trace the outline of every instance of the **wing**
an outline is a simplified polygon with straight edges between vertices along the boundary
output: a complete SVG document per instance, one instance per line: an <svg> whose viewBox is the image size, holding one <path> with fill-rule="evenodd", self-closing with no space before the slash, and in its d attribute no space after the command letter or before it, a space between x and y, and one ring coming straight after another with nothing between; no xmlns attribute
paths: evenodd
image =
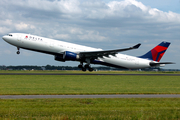
<svg viewBox="0 0 180 120"><path fill-rule="evenodd" d="M80 52L79 55L84 58L92 58L97 59L99 57L103 57L104 56L109 57L109 55L111 55L115 56L115 54L119 53L117 52L121 52L125 51L140 48L138 47L142 44L138 44L132 47L121 49L112 50L108 50L102 51L104 50L100 51L92 51L84 52Z"/></svg>

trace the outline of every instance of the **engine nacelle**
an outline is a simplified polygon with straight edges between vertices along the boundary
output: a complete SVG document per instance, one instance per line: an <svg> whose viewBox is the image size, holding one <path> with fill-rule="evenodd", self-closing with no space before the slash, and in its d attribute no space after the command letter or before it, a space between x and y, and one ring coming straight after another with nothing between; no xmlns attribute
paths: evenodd
<svg viewBox="0 0 180 120"><path fill-rule="evenodd" d="M76 61L74 60L79 60L80 58L78 54L73 52L67 51L65 51L63 55L55 55L55 60L58 61L64 62L69 60Z"/></svg>
<svg viewBox="0 0 180 120"><path fill-rule="evenodd" d="M78 54L73 52L67 51L65 51L63 57L64 60L72 60L73 61L81 59L80 58Z"/></svg>
<svg viewBox="0 0 180 120"><path fill-rule="evenodd" d="M53 58L57 61L65 62L64 58L63 60L63 55L55 55L55 58Z"/></svg>

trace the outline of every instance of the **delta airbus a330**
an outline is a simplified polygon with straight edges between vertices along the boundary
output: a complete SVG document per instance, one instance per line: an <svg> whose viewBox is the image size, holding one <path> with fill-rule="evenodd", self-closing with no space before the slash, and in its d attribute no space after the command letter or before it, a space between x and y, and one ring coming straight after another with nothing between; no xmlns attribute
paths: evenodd
<svg viewBox="0 0 180 120"><path fill-rule="evenodd" d="M170 44L169 42L163 42L158 45L144 55L138 57L121 54L118 53L121 52L125 51L140 48L138 47L142 44L138 44L132 47L121 49L109 50L105 50L84 46L70 43L51 39L46 38L28 34L20 33L10 33L10 34L3 36L3 41L4 40L10 44L16 46L18 51L17 50L17 54L20 54L20 48L39 52L54 55L55 60L63 62L68 61L78 61L81 63L77 66L84 71L89 70L89 71L93 71L93 69L90 64L98 64L103 65L120 68L135 69L163 66L166 64L173 64L170 62L159 62L162 57ZM87 63L84 66L83 63Z"/></svg>

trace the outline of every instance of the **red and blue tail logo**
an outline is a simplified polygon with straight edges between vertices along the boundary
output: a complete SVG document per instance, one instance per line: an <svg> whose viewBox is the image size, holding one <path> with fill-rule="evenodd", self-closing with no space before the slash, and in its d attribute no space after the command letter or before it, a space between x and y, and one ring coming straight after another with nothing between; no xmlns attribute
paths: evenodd
<svg viewBox="0 0 180 120"><path fill-rule="evenodd" d="M170 44L169 42L163 42L161 43L154 48L152 50L141 56L139 57L142 58L148 59L159 62L166 51Z"/></svg>

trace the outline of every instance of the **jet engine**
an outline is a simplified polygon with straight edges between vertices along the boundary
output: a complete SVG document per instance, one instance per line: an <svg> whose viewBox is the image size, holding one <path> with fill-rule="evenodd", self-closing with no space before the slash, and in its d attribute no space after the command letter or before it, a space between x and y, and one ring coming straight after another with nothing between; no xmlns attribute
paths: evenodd
<svg viewBox="0 0 180 120"><path fill-rule="evenodd" d="M79 55L76 53L68 51L65 51L63 57L65 60L74 60L72 61L79 60L80 59Z"/></svg>
<svg viewBox="0 0 180 120"><path fill-rule="evenodd" d="M55 60L64 62L69 60L73 61L81 59L80 58L78 54L73 52L67 51L65 51L63 55L57 55L55 56Z"/></svg>
<svg viewBox="0 0 180 120"><path fill-rule="evenodd" d="M64 58L63 60L63 55L55 55L55 58L53 58L57 61L65 62Z"/></svg>

